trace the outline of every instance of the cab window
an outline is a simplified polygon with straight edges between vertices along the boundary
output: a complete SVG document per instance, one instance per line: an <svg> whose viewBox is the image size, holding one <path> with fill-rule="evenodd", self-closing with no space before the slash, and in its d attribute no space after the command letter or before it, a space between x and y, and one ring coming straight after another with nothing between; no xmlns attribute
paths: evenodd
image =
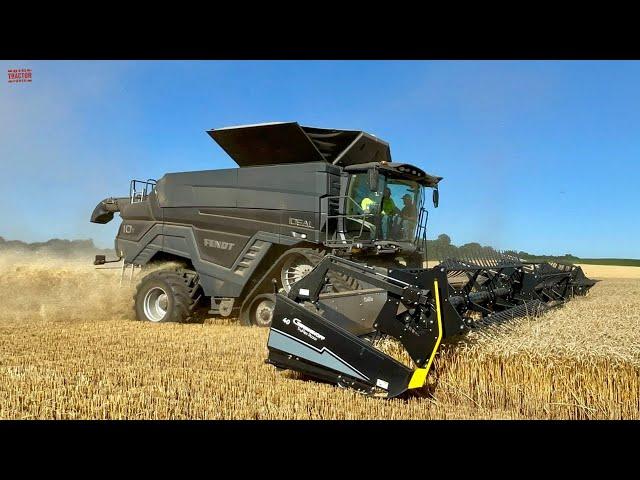
<svg viewBox="0 0 640 480"><path fill-rule="evenodd" d="M347 214L354 215L371 213L375 213L380 202L381 197L379 193L374 191L371 191L369 187L368 175L365 173L360 173L351 176L348 195L354 202L347 200Z"/></svg>

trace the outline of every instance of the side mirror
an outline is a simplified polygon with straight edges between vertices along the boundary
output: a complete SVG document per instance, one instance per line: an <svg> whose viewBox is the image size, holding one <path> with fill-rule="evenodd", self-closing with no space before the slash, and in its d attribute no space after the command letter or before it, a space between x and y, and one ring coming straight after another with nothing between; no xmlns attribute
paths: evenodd
<svg viewBox="0 0 640 480"><path fill-rule="evenodd" d="M439 204L439 191L437 188L433 190L433 199L432 197L434 207L437 208Z"/></svg>
<svg viewBox="0 0 640 480"><path fill-rule="evenodd" d="M378 191L379 181L379 173L377 168L371 168L368 172L368 176L369 190L373 192L377 192Z"/></svg>

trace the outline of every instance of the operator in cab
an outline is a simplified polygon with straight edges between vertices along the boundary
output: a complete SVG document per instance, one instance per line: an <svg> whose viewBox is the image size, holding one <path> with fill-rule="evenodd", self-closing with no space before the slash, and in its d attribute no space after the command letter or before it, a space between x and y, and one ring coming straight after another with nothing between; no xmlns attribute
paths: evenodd
<svg viewBox="0 0 640 480"><path fill-rule="evenodd" d="M415 221L417 218L417 211L416 207L413 203L412 195L408 194L404 194L402 198L404 206L400 214L403 220L411 220Z"/></svg>
<svg viewBox="0 0 640 480"><path fill-rule="evenodd" d="M405 194L402 198L404 205L403 209L400 213L402 230L404 238L408 238L415 229L417 221L417 209L413 202L413 197L409 194Z"/></svg>
<svg viewBox="0 0 640 480"><path fill-rule="evenodd" d="M383 239L388 239L389 235L391 229L393 224L394 216L401 213L400 209L398 209L391 195L391 191L388 187L384 189L383 197L381 202L382 226L382 235Z"/></svg>
<svg viewBox="0 0 640 480"><path fill-rule="evenodd" d="M389 215L389 216L400 213L400 211L395 204L394 200L391 196L391 191L387 186L384 190L381 207L381 211L383 215Z"/></svg>

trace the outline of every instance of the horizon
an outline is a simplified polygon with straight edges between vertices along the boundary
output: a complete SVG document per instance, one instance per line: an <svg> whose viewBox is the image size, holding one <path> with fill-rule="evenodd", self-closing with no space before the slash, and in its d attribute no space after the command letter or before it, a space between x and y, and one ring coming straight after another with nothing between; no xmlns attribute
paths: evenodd
<svg viewBox="0 0 640 480"><path fill-rule="evenodd" d="M640 142L635 127L640 121L640 62L628 61L1 61L3 69L32 68L31 83L3 83L0 93L0 160L4 174L0 177L0 237L32 243L54 239L93 240L98 249L112 248L119 218L104 226L88 222L93 208L105 197L127 195L131 178L158 178L169 172L231 168L237 166L205 132L212 128L278 121L296 121L303 125L363 130L389 142L393 159L413 164L442 178L439 209L429 208L428 240L446 232L456 246L474 242L501 250L523 251L539 255L574 255L581 258L640 258L638 216L635 197Z"/></svg>
<svg viewBox="0 0 640 480"><path fill-rule="evenodd" d="M0 235L0 246L4 243L13 243L17 242L29 247L36 245L42 245L53 242L76 242L81 243L86 242L90 242L93 247L97 250L109 250L114 251L113 247L101 247L91 238L51 238L43 241L29 242L19 239L8 239ZM514 251L514 253L525 253L530 256L535 257L556 257L560 258L564 256L572 256L581 260L640 260L635 258L607 257L579 257L574 255L570 252L564 254L532 252ZM478 243L476 242L470 242L466 244L456 244L452 238L451 245L454 247L459 248L464 247L470 243ZM484 248L487 247L492 248L499 253L509 253L509 251L501 251L490 245L480 245ZM438 234L436 237L428 240L433 241L437 240Z"/></svg>

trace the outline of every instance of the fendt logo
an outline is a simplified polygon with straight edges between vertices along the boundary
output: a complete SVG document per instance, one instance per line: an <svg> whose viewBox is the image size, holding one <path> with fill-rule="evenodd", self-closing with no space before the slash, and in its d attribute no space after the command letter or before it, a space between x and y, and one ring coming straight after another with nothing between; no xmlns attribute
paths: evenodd
<svg viewBox="0 0 640 480"><path fill-rule="evenodd" d="M289 225L305 228L312 229L314 228L311 221L300 219L290 217L289 220Z"/></svg>
<svg viewBox="0 0 640 480"><path fill-rule="evenodd" d="M204 246L209 247L225 250L232 250L235 245L235 243L233 243L212 239L204 239Z"/></svg>

